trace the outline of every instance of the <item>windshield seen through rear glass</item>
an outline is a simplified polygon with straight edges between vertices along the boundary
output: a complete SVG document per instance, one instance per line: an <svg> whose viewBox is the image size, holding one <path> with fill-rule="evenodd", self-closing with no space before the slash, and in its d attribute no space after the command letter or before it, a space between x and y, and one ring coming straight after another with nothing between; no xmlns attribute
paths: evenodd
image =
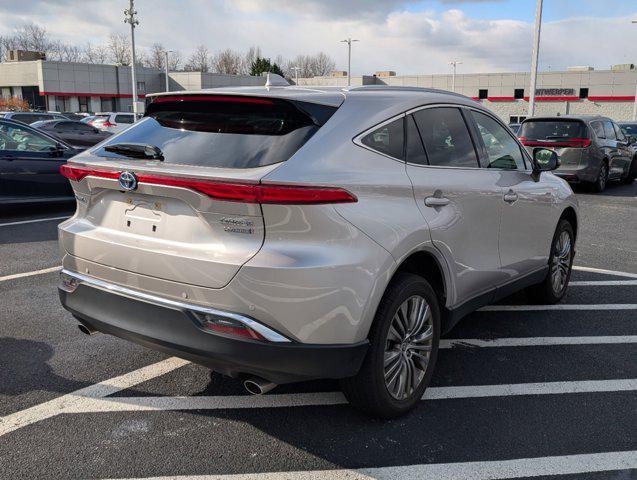
<svg viewBox="0 0 637 480"><path fill-rule="evenodd" d="M587 138L586 128L583 122L571 120L548 121L542 120L534 120L523 123L518 133L518 136L533 140L553 140L557 141L565 139L580 138Z"/></svg>
<svg viewBox="0 0 637 480"><path fill-rule="evenodd" d="M306 142L335 111L335 107L265 98L207 95L199 97L160 97L149 105L146 117L135 125L98 148L95 153L100 156L120 158L125 154L106 151L104 147L119 143L142 143L160 148L166 163L228 168L251 168L273 164L287 160Z"/></svg>

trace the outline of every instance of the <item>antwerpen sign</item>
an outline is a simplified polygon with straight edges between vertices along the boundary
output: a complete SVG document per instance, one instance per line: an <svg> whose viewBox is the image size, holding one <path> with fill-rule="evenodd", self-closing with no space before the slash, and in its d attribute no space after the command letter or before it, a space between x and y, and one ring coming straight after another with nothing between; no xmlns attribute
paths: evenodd
<svg viewBox="0 0 637 480"><path fill-rule="evenodd" d="M575 89L571 88L540 88L535 91L536 96L543 97L548 97L555 96L555 97L574 96L575 94Z"/></svg>

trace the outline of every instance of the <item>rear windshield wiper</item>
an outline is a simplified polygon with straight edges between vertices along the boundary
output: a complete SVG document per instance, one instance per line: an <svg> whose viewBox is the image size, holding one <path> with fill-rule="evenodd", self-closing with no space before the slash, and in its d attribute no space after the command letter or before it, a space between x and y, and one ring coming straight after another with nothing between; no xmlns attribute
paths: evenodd
<svg viewBox="0 0 637 480"><path fill-rule="evenodd" d="M154 145L138 143L118 143L105 146L104 149L109 152L120 154L133 158L150 159L163 161L164 157L160 148Z"/></svg>

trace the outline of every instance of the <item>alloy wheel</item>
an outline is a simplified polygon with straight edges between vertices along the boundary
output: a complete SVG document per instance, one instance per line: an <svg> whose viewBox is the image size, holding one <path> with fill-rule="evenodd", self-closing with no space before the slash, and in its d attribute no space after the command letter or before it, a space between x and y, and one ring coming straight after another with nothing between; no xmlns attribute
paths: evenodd
<svg viewBox="0 0 637 480"><path fill-rule="evenodd" d="M570 268L572 249L571 237L567 231L562 231L559 236L554 248L551 270L551 279L553 291L556 295L560 294L566 285Z"/></svg>
<svg viewBox="0 0 637 480"><path fill-rule="evenodd" d="M403 400L409 397L417 389L425 375L429 362L434 335L432 311L426 300L422 296L416 295L404 301L396 312L391 322L387 336L384 357L384 376L387 389L391 396L398 400Z"/></svg>

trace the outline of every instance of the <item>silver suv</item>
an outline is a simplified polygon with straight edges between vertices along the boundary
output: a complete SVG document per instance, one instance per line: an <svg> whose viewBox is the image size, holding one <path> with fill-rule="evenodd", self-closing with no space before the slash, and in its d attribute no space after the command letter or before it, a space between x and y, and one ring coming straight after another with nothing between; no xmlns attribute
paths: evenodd
<svg viewBox="0 0 637 480"><path fill-rule="evenodd" d="M79 321L84 333L105 332L208 366L221 373L242 379L251 393L264 393L278 384L318 378L340 378L349 402L375 415L390 417L405 413L419 401L433 374L440 336L470 312L526 287L535 302L559 302L568 285L578 225L577 203L567 183L546 171L559 166L555 152L538 148L530 156L506 126L490 112L466 97L435 90L381 87L337 88L253 87L155 95L144 119L115 137L75 157L61 170L71 181L77 200L77 214L60 225L59 236L64 259L59 292L62 303Z"/></svg>

